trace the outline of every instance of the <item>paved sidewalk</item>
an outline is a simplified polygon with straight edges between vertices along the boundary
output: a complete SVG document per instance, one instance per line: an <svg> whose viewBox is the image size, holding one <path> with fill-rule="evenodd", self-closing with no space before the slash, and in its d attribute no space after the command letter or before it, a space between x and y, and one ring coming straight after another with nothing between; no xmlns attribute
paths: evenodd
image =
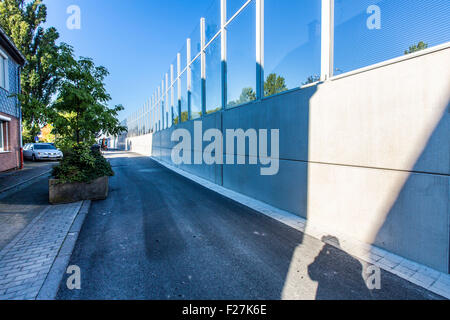
<svg viewBox="0 0 450 320"><path fill-rule="evenodd" d="M38 214L14 239L0 251L0 300L11 299L19 300L26 299L36 299L47 277L74 222L82 206L82 201L77 203L64 205L47 206Z"/></svg>
<svg viewBox="0 0 450 320"><path fill-rule="evenodd" d="M56 162L25 162L23 170L18 170L7 172L0 173L0 198L3 198L5 193L12 189L16 189L18 186L50 172L53 167L58 163Z"/></svg>

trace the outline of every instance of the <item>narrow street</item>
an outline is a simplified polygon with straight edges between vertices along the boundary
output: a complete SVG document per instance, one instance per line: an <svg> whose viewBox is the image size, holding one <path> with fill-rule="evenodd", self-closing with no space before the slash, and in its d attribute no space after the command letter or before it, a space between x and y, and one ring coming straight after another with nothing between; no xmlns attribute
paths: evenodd
<svg viewBox="0 0 450 320"><path fill-rule="evenodd" d="M126 152L109 152L108 155L116 175L110 179L110 194L107 200L93 202L85 221L71 258L69 265L78 265L81 270L81 290L68 290L66 284L67 274L60 285L57 299L432 299L440 297L385 271L381 271L381 290L369 290L362 276L364 263L337 249L221 196L167 169L149 158Z"/></svg>

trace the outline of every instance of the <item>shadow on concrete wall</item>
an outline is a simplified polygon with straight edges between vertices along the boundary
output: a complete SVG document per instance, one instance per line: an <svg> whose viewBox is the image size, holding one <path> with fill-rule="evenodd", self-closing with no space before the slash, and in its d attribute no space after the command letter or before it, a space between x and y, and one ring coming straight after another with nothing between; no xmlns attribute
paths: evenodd
<svg viewBox="0 0 450 320"><path fill-rule="evenodd" d="M450 233L449 225L450 209L449 201L450 191L448 170L450 162L450 154L440 151L448 148L450 133L450 102L449 102L426 144L410 172L404 173L407 177L399 190L395 200L387 210L386 216L373 241L374 245L387 248L394 253L399 254L406 258L426 265L441 272L450 273L449 249ZM420 230L408 228L405 224L405 220L409 220L412 226L419 226Z"/></svg>

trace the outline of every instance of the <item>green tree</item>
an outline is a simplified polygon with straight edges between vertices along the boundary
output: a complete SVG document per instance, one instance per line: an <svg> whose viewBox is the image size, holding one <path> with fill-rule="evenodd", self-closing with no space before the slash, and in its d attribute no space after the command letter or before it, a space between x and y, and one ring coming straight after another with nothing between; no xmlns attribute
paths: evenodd
<svg viewBox="0 0 450 320"><path fill-rule="evenodd" d="M43 25L46 21L47 13L46 7L41 0L0 0L0 25L26 58L27 62L22 71L21 80L22 91L18 96L22 106L22 113L27 136L34 137L40 132L41 127L46 125L51 114L50 106L52 97L56 94L58 85L61 78L61 67L65 63L60 61L65 59L70 52L70 47L63 43L58 45L57 40L60 36L54 27L44 28Z"/></svg>
<svg viewBox="0 0 450 320"><path fill-rule="evenodd" d="M268 75L264 84L264 94L265 96L269 96L280 93L287 90L288 89L285 83L285 78L281 76L277 76L277 74L273 73L272 73Z"/></svg>
<svg viewBox="0 0 450 320"><path fill-rule="evenodd" d="M301 84L304 85L305 85L314 83L320 81L320 76L316 75L311 75L313 76L309 76L306 81Z"/></svg>
<svg viewBox="0 0 450 320"><path fill-rule="evenodd" d="M105 88L104 80L109 73L106 68L100 66L96 66L91 59L82 57L78 60L73 58L68 60L64 68L64 76L59 87L58 96L53 106L55 111L53 115L54 121L55 132L75 142L79 143L83 141L90 142L101 134L118 135L127 129L119 123L117 116L119 111L124 110L121 105L110 108L106 105L111 99Z"/></svg>
<svg viewBox="0 0 450 320"><path fill-rule="evenodd" d="M410 46L408 50L405 50L404 54L406 55L423 50L427 48L428 48L428 44L423 42L424 41L420 41L417 45L415 44L411 46Z"/></svg>
<svg viewBox="0 0 450 320"><path fill-rule="evenodd" d="M245 87L247 88L243 88L240 96L239 99L230 102L229 105L230 106L235 106L246 103L256 100L256 94L252 87Z"/></svg>

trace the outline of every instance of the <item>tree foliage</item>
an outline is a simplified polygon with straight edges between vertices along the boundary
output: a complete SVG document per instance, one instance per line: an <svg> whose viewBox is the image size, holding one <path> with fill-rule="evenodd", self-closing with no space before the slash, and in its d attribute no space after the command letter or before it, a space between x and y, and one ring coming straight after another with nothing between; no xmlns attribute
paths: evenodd
<svg viewBox="0 0 450 320"><path fill-rule="evenodd" d="M120 104L110 109L107 104L111 99L105 88L104 80L109 73L105 67L95 65L91 58L82 58L76 60L75 58L67 59L66 64L63 69L63 75L59 89L57 98L53 106L54 110L53 119L56 133L69 138L78 143L85 141L92 141L101 134L118 135L127 129L121 125L117 117L119 111L124 110Z"/></svg>
<svg viewBox="0 0 450 320"><path fill-rule="evenodd" d="M285 78L274 73L272 73L268 75L264 84L264 94L265 96L269 96L280 93L287 90L288 89L285 83Z"/></svg>
<svg viewBox="0 0 450 320"><path fill-rule="evenodd" d="M62 60L70 53L70 49L65 43L57 44L59 35L54 27L44 28L43 25L46 21L47 13L46 7L41 0L26 1L22 0L0 0L0 25L6 33L10 37L27 60L27 64L23 67L21 78L22 93L17 96L21 103L24 123L31 137L37 136L41 127L47 124L51 113L50 106L52 97L57 91L58 84L61 77Z"/></svg>
<svg viewBox="0 0 450 320"><path fill-rule="evenodd" d="M65 152L64 158L59 165L53 168L52 175L55 179L59 179L59 183L87 182L88 183L98 178L105 176L113 176L114 173L109 162L102 156L100 152L92 151L90 150L89 145L82 143L74 145L73 148Z"/></svg>
<svg viewBox="0 0 450 320"><path fill-rule="evenodd" d="M308 77L305 82L302 83L302 85L306 85L314 83L320 81L320 76L316 75L312 75Z"/></svg>
<svg viewBox="0 0 450 320"><path fill-rule="evenodd" d="M425 49L428 48L428 44L423 42L424 41L420 41L417 45L415 44L409 47L409 49L404 52L405 55L420 51Z"/></svg>
<svg viewBox="0 0 450 320"><path fill-rule="evenodd" d="M229 106L231 107L239 105L250 102L256 100L256 94L253 88L249 87L245 87L247 88L243 88L241 93L239 99L229 102Z"/></svg>

